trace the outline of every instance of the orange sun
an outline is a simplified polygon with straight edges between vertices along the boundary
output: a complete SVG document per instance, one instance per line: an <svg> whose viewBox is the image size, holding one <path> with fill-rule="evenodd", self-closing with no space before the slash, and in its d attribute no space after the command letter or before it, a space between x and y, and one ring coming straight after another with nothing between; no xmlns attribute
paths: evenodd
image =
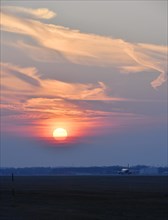
<svg viewBox="0 0 168 220"><path fill-rule="evenodd" d="M61 128L56 128L53 132L53 137L57 140L65 140L67 138L68 134L66 130L67 129Z"/></svg>

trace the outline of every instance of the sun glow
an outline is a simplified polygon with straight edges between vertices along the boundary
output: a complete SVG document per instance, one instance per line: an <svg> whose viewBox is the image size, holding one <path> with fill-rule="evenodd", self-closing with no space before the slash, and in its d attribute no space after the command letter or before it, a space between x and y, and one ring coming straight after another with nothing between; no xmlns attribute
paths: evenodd
<svg viewBox="0 0 168 220"><path fill-rule="evenodd" d="M68 133L67 133L66 129L62 128L56 128L53 132L53 137L57 140L64 140L68 137Z"/></svg>

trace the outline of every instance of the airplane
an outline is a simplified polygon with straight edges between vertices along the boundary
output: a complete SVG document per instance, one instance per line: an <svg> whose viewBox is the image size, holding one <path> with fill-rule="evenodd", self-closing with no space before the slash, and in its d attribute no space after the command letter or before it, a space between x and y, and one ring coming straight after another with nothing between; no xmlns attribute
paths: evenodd
<svg viewBox="0 0 168 220"><path fill-rule="evenodd" d="M128 168L123 168L117 173L119 174L123 174L121 175L128 174L132 174L132 173L129 168L129 164L128 163Z"/></svg>

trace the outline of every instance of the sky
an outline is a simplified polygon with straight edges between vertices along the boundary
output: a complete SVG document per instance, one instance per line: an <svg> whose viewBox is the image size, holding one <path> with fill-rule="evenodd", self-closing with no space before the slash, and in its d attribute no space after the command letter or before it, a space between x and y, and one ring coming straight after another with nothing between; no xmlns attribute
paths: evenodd
<svg viewBox="0 0 168 220"><path fill-rule="evenodd" d="M1 167L37 167L104 166L119 165L126 166L129 162L131 166L141 164L153 166L167 166L167 49L167 1L38 1L11 1L1 1L1 139ZM58 128L63 128L68 134L66 138L53 137L53 131Z"/></svg>

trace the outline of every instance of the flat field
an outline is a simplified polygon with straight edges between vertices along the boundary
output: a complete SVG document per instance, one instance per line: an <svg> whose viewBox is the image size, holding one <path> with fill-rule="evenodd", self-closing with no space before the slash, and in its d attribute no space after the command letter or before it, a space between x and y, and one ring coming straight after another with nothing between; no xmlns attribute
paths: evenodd
<svg viewBox="0 0 168 220"><path fill-rule="evenodd" d="M168 205L168 176L85 176L55 176L43 177L39 176L31 177L22 177L14 176L14 183L12 183L11 177L0 177L1 188L0 191L0 219L5 220L11 219L14 220L63 220L141 220L168 220L168 213L167 209ZM11 192L13 187L16 192Z"/></svg>

